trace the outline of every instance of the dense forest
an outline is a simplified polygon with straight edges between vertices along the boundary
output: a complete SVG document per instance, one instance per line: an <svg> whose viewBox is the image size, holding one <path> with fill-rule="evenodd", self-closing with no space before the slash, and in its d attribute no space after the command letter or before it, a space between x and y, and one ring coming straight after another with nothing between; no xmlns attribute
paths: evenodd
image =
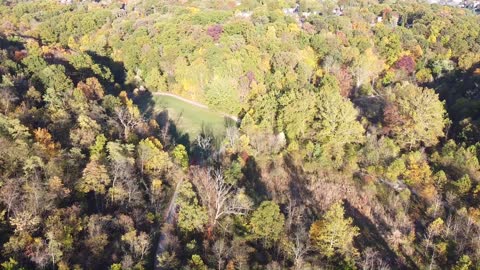
<svg viewBox="0 0 480 270"><path fill-rule="evenodd" d="M0 0L0 269L186 269L195 270L218 269L453 269L457 270L480 269L480 16L465 8L416 1L374 0L148 0L108 1ZM154 94L167 92L204 105L237 121L218 136L207 127L196 137L177 129L177 122L165 112L155 109Z"/></svg>

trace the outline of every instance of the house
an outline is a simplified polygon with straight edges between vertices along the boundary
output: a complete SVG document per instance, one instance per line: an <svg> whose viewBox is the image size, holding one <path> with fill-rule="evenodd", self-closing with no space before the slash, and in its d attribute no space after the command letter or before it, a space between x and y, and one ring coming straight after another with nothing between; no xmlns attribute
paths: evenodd
<svg viewBox="0 0 480 270"><path fill-rule="evenodd" d="M292 8L285 8L283 9L283 13L287 15L293 15L299 12L299 4L296 4L296 6Z"/></svg>
<svg viewBox="0 0 480 270"><path fill-rule="evenodd" d="M339 16L343 16L344 12L344 10L343 6L339 6L341 7L337 7L333 9L332 13L335 15Z"/></svg>
<svg viewBox="0 0 480 270"><path fill-rule="evenodd" d="M315 14L315 12L303 12L301 13L302 17L307 18L310 16Z"/></svg>
<svg viewBox="0 0 480 270"><path fill-rule="evenodd" d="M235 15L235 16L243 18L249 18L253 15L253 11L244 11L240 12L237 12Z"/></svg>

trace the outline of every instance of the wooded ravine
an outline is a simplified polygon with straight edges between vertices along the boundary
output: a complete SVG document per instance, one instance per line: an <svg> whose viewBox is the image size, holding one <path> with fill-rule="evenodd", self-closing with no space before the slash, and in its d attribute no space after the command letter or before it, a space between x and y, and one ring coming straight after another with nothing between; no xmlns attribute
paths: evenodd
<svg viewBox="0 0 480 270"><path fill-rule="evenodd" d="M0 0L0 268L7 270L31 269L188 270L225 269L231 270L388 269L480 269L480 4L476 1L315 0Z"/></svg>

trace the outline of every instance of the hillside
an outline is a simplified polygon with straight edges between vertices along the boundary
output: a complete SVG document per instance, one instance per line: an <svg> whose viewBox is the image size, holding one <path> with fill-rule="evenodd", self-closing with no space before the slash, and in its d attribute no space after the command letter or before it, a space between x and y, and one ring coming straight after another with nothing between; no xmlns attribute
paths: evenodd
<svg viewBox="0 0 480 270"><path fill-rule="evenodd" d="M230 270L265 269L480 269L480 20L473 1L452 5L425 1L329 0L149 0L101 1L9 0L0 2L0 268L5 269L226 269Z"/></svg>

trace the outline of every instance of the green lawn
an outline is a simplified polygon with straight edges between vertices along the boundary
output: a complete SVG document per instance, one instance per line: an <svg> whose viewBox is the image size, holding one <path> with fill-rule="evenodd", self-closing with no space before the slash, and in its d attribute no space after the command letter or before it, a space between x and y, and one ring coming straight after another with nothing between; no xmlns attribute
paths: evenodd
<svg viewBox="0 0 480 270"><path fill-rule="evenodd" d="M219 113L211 111L207 109L196 106L171 96L153 96L152 98L155 105L154 111L159 112L164 110L168 110L169 119L173 120L178 131L183 134L187 132L191 142L203 131L213 134L216 138L223 137L226 127L234 124L234 121L225 117Z"/></svg>

